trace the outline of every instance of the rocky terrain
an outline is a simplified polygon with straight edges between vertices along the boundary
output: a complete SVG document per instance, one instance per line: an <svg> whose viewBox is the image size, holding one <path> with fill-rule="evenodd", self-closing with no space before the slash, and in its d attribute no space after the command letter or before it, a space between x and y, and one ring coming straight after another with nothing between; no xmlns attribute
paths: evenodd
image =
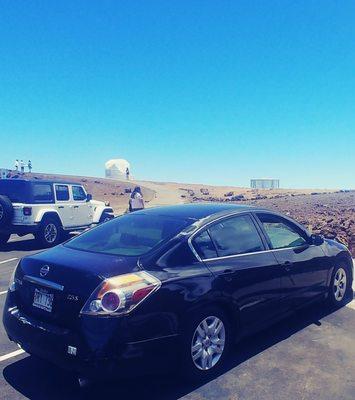
<svg viewBox="0 0 355 400"><path fill-rule="evenodd" d="M278 211L286 214L303 224L311 231L322 235L327 238L335 239L349 247L355 258L355 191L341 191L325 192L313 191L310 193L303 193L299 191L287 191L276 193L265 190L261 191L249 191L243 194L226 193L224 197L214 198L208 195L198 196L193 196L191 201L221 201L239 204L247 204L256 205Z"/></svg>
<svg viewBox="0 0 355 400"><path fill-rule="evenodd" d="M200 202L228 202L238 204L252 204L276 210L285 213L306 226L314 233L319 233L328 238L335 239L347 245L355 258L355 191L315 190L291 190L287 189L267 190L255 190L247 188L176 183L169 182L130 181L78 176L71 176L48 174L31 174L34 179L53 179L73 181L83 184L94 199L109 202L118 216L127 210L130 192L137 185L141 186L147 207L181 203Z"/></svg>
<svg viewBox="0 0 355 400"><path fill-rule="evenodd" d="M285 213L306 226L314 233L318 233L328 238L335 239L347 245L355 257L355 191L351 192L342 192L308 195L257 200L252 203Z"/></svg>

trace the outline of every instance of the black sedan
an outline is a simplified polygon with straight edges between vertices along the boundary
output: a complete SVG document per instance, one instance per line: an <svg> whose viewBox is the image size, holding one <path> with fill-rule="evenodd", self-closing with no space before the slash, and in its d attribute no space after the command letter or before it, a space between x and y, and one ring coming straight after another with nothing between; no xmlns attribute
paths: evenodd
<svg viewBox="0 0 355 400"><path fill-rule="evenodd" d="M57 247L21 260L10 283L3 318L4 325L9 337L29 353L71 370L81 377L102 378L162 371L179 366L191 378L209 377L222 366L228 352L228 347L243 336L274 322L298 308L318 299L340 306L350 297L353 275L353 266L350 254L342 244L308 233L306 229L288 217L267 210L250 207L220 204L193 204L149 209L120 217L99 226Z"/></svg>

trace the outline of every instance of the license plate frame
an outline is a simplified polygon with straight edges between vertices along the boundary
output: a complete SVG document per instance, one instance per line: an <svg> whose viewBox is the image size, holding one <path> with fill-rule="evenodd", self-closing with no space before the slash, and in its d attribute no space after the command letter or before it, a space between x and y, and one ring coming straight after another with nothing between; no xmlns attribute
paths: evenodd
<svg viewBox="0 0 355 400"><path fill-rule="evenodd" d="M54 294L47 291L47 290L35 288L34 293L33 301L32 305L33 307L41 309L47 312L51 313L53 308Z"/></svg>

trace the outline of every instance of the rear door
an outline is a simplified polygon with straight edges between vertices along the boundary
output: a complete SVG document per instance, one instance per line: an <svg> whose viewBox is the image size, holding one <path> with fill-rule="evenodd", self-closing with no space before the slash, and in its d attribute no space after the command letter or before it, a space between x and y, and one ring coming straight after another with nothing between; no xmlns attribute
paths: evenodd
<svg viewBox="0 0 355 400"><path fill-rule="evenodd" d="M302 228L288 219L282 217L276 214L264 212L266 213L257 213L256 215L268 241L270 247L284 272L281 282L284 304L288 307L298 306L302 304L313 297L322 293L327 289L326 285L328 272L328 265L324 254L320 246L316 246L312 244L308 235Z"/></svg>
<svg viewBox="0 0 355 400"><path fill-rule="evenodd" d="M223 292L233 302L239 307L241 322L249 326L259 324L275 315L279 312L279 306L281 283L281 271L273 253L267 249L257 225L250 214L243 214L219 220L195 236L192 243L198 254L214 275L218 277L215 289Z"/></svg>

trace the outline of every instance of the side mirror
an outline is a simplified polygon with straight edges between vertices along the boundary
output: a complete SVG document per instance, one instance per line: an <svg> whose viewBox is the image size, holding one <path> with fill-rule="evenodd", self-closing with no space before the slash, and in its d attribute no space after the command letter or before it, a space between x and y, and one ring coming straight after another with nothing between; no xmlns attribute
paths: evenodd
<svg viewBox="0 0 355 400"><path fill-rule="evenodd" d="M323 244L324 243L324 239L321 235L313 234L312 233L311 238L312 244L318 246Z"/></svg>
<svg viewBox="0 0 355 400"><path fill-rule="evenodd" d="M92 195L91 194L87 194L86 199L87 203L88 202L92 200Z"/></svg>

